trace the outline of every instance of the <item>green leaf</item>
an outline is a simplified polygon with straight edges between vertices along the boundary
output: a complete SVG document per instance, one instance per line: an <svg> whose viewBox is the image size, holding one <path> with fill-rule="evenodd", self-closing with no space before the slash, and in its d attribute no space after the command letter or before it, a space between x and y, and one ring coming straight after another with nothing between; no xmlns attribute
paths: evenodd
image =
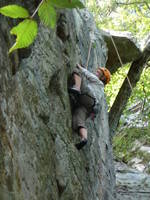
<svg viewBox="0 0 150 200"><path fill-rule="evenodd" d="M28 10L27 10L24 8L20 6L16 5L10 5L6 6L0 8L0 13L6 16L13 18L25 18L29 17L29 15Z"/></svg>
<svg viewBox="0 0 150 200"><path fill-rule="evenodd" d="M13 34L17 36L15 44L13 45L9 51L9 53L10 53L16 49L28 47L34 40L36 38L37 32L37 22L36 22L33 20L30 19L26 19L20 23L16 26L11 29L10 33Z"/></svg>
<svg viewBox="0 0 150 200"><path fill-rule="evenodd" d="M40 19L44 24L44 25L48 26L52 28L54 28L56 24L56 12L54 8L52 7L51 2L50 0L46 0L48 1L44 1L40 7L38 11L38 16L39 14Z"/></svg>
<svg viewBox="0 0 150 200"><path fill-rule="evenodd" d="M81 1L79 0L52 0L50 1L53 6L60 8L81 8L79 9L85 8L85 7Z"/></svg>

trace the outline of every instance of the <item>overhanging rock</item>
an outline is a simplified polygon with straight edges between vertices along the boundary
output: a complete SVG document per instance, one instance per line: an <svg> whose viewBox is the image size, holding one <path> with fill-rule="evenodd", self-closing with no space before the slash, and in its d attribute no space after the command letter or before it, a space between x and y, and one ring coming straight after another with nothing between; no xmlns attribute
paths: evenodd
<svg viewBox="0 0 150 200"><path fill-rule="evenodd" d="M112 41L112 37L116 46L120 57L123 64L129 63L135 60L140 57L141 53L140 47L139 46L135 38L130 34L132 33L126 32L107 31L102 31L102 34L105 41L107 45L108 51L108 59L106 65L110 70L112 74L113 73L121 66L121 64L119 60L118 55L114 46L113 42Z"/></svg>

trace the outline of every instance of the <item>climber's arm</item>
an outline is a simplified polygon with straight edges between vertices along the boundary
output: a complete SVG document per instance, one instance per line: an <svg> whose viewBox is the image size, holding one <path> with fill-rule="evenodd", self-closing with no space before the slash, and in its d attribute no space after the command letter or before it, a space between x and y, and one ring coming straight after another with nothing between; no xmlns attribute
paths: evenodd
<svg viewBox="0 0 150 200"><path fill-rule="evenodd" d="M101 84L102 85L101 81L99 80L97 76L90 72L86 69L81 66L82 65L77 64L77 67L81 74L84 76L90 81L96 84Z"/></svg>

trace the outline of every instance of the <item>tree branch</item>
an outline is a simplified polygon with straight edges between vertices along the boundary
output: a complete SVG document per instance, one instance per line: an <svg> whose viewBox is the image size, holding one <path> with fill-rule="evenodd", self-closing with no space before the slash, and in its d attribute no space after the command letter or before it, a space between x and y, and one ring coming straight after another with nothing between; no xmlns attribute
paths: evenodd
<svg viewBox="0 0 150 200"><path fill-rule="evenodd" d="M146 1L145 4L150 11L150 7L148 3Z"/></svg>
<svg viewBox="0 0 150 200"><path fill-rule="evenodd" d="M117 5L121 5L125 6L139 4L145 4L150 11L150 7L148 3L144 1L142 2L135 2L137 1L129 3L116 2Z"/></svg>
<svg viewBox="0 0 150 200"><path fill-rule="evenodd" d="M41 5L43 4L44 0L42 0L39 4L38 6L32 15L31 18L32 19L38 11Z"/></svg>

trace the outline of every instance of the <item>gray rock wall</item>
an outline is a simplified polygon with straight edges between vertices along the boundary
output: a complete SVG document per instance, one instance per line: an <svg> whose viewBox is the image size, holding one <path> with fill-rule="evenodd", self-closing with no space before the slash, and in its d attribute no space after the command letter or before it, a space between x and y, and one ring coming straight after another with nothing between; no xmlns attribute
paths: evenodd
<svg viewBox="0 0 150 200"><path fill-rule="evenodd" d="M116 186L117 196L117 200L149 200L150 198L150 176L147 174L133 168L131 168L124 164L120 163L116 163Z"/></svg>
<svg viewBox="0 0 150 200"><path fill-rule="evenodd" d="M128 63L131 63L137 59L142 55L142 51L140 48L140 46L137 41L135 37L129 32L110 31L103 31L101 30L102 35L107 45L108 51L108 57L106 65L107 67L110 71L112 73L116 72L116 70L120 67L124 67L121 65L124 65Z"/></svg>
<svg viewBox="0 0 150 200"><path fill-rule="evenodd" d="M0 116L0 147L1 151L0 162L0 199L3 200L99 200L113 200L115 193L115 184L114 171L112 159L112 150L109 137L109 131L106 101L104 96L102 103L102 110L93 123L90 119L87 123L89 131L89 142L83 151L77 151L74 145L78 138L77 134L73 133L72 128L72 123L71 108L67 90L68 79L75 65L81 60L85 65L87 57L89 42L91 36L89 30L93 25L94 35L94 46L91 51L91 57L89 63L89 70L93 70L100 64L105 65L107 56L107 52L105 44L94 24L93 19L87 11L71 10L73 11L61 11L58 15L58 23L55 31L50 30L40 25L38 36L33 46L24 51L19 51L9 56L7 52L12 40L9 35L9 31L11 22L0 16Z"/></svg>

